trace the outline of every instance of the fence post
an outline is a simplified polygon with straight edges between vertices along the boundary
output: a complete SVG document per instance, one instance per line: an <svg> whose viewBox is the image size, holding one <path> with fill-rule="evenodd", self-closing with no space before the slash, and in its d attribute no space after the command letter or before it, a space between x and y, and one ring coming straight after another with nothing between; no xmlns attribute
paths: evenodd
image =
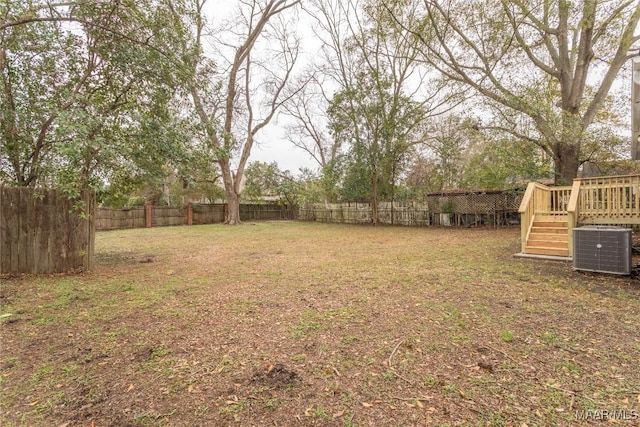
<svg viewBox="0 0 640 427"><path fill-rule="evenodd" d="M187 225L193 225L193 209L192 204L190 201L187 206Z"/></svg>
<svg viewBox="0 0 640 427"><path fill-rule="evenodd" d="M146 202L145 205L145 216L146 228L151 228L152 226L152 203L150 202Z"/></svg>

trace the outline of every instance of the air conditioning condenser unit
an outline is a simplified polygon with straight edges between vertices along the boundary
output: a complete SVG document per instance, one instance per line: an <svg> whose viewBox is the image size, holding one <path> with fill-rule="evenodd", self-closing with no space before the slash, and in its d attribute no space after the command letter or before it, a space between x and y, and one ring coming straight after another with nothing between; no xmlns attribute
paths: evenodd
<svg viewBox="0 0 640 427"><path fill-rule="evenodd" d="M632 230L619 227L601 226L584 226L573 229L573 269L580 270L625 275L630 275L632 268Z"/></svg>

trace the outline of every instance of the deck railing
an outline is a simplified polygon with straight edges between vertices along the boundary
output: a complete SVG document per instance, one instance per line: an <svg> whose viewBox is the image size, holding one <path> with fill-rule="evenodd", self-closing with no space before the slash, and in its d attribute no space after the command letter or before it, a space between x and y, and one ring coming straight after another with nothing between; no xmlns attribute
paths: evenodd
<svg viewBox="0 0 640 427"><path fill-rule="evenodd" d="M572 186L560 186L558 187L550 187L549 192L550 200L549 213L553 214L555 213L562 214L566 214L571 194Z"/></svg>
<svg viewBox="0 0 640 427"><path fill-rule="evenodd" d="M587 224L612 225L640 225L640 175L627 175L576 179L571 187L550 187L537 183L529 183L521 204L519 211L521 215L521 238L522 252L525 253L526 245L536 215L567 215L569 255L573 256L573 231L576 226Z"/></svg>
<svg viewBox="0 0 640 427"><path fill-rule="evenodd" d="M577 221L582 224L640 224L640 175L601 177L576 179L580 184L580 192L576 206L577 210Z"/></svg>
<svg viewBox="0 0 640 427"><path fill-rule="evenodd" d="M526 243L533 224L536 212L545 211L550 211L550 190L547 186L534 182L530 182L528 185L519 208L519 212L521 217L521 249L522 253L525 253Z"/></svg>
<svg viewBox="0 0 640 427"><path fill-rule="evenodd" d="M522 253L525 253L526 245L536 214L555 215L566 215L570 201L572 192L572 187L568 186L558 187L549 187L539 183L531 182L528 186L520 206L519 211L521 218L521 247Z"/></svg>
<svg viewBox="0 0 640 427"><path fill-rule="evenodd" d="M567 210L568 218L567 222L568 226L568 244L569 256L573 258L573 246L574 248L573 239L573 230L578 224L578 220L580 212L579 208L580 188L581 184L579 180L574 180L573 185L571 188L569 202L567 206Z"/></svg>

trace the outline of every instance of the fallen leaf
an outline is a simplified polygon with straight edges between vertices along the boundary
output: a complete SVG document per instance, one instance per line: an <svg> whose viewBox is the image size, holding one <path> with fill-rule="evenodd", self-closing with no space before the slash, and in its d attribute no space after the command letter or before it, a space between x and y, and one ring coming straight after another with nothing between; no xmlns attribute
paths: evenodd
<svg viewBox="0 0 640 427"><path fill-rule="evenodd" d="M132 384L130 384L126 392L130 392L134 387L134 385Z"/></svg>
<svg viewBox="0 0 640 427"><path fill-rule="evenodd" d="M640 393L637 398L638 403L640 403Z"/></svg>
<svg viewBox="0 0 640 427"><path fill-rule="evenodd" d="M366 402L361 402L362 406L368 408L369 408L373 406L374 405Z"/></svg>
<svg viewBox="0 0 640 427"><path fill-rule="evenodd" d="M424 408L424 404L419 400L417 400L416 403L419 408Z"/></svg>
<svg viewBox="0 0 640 427"><path fill-rule="evenodd" d="M344 411L341 411L337 412L333 414L333 418L338 418L343 416L345 412Z"/></svg>
<svg viewBox="0 0 640 427"><path fill-rule="evenodd" d="M188 393L192 393L194 388L194 386L193 385L189 385L189 387L187 389Z"/></svg>
<svg viewBox="0 0 640 427"><path fill-rule="evenodd" d="M313 416L312 409L313 408L307 408L304 413L305 417L309 417Z"/></svg>

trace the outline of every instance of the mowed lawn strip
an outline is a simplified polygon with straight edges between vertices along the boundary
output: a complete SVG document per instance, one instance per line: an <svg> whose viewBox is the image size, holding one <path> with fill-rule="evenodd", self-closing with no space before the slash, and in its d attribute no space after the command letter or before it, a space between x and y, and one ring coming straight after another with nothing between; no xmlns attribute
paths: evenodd
<svg viewBox="0 0 640 427"><path fill-rule="evenodd" d="M337 426L458 425L585 425L584 418L604 410L640 418L640 281L628 277L574 272L570 263L513 258L519 247L519 229L480 229L373 227L294 222L257 222L235 227L216 225L98 232L96 239L97 269L91 273L40 277L3 278L0 290L0 418L2 426L104 426L333 425Z"/></svg>

